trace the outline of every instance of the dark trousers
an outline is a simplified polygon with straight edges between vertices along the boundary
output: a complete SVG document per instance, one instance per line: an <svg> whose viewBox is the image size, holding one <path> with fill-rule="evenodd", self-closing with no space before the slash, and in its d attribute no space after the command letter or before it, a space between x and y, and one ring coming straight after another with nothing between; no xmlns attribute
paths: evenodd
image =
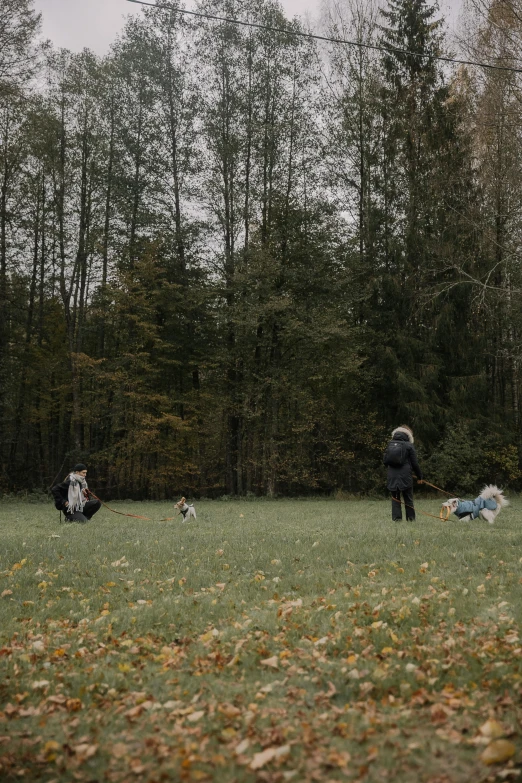
<svg viewBox="0 0 522 783"><path fill-rule="evenodd" d="M415 521L415 515L413 493L413 487L411 486L402 490L402 498L405 505L406 517L407 520L411 521ZM402 505L400 501L401 494L401 490L392 490L392 520L397 521L402 520Z"/></svg>
<svg viewBox="0 0 522 783"><path fill-rule="evenodd" d="M100 501L96 500L90 500L84 505L83 512L78 511L72 514L65 513L66 521L83 523L88 522L101 507Z"/></svg>

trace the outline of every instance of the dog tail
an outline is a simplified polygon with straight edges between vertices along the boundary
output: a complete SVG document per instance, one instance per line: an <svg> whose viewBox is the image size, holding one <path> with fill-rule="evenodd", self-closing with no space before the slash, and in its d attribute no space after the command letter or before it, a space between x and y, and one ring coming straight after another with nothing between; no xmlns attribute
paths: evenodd
<svg viewBox="0 0 522 783"><path fill-rule="evenodd" d="M504 497L502 490L495 485L486 485L480 494L480 497L486 500L494 499L499 507L505 507L509 505L509 501Z"/></svg>

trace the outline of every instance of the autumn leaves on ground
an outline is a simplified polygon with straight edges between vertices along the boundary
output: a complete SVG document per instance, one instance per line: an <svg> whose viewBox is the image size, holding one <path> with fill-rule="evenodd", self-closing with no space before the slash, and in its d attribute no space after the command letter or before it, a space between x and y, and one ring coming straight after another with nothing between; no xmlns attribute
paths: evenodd
<svg viewBox="0 0 522 783"><path fill-rule="evenodd" d="M0 776L1 780L56 781L297 781L386 781L448 783L518 779L522 747L519 735L522 644L518 636L522 533L517 529L522 503L516 499L493 526L429 520L391 524L388 503L336 501L200 502L197 524L158 521L173 514L168 504L119 503L118 510L152 517L152 522L120 517L103 510L90 526L59 525L56 511L44 504L3 504L0 564ZM436 512L438 502L425 500L420 507Z"/></svg>

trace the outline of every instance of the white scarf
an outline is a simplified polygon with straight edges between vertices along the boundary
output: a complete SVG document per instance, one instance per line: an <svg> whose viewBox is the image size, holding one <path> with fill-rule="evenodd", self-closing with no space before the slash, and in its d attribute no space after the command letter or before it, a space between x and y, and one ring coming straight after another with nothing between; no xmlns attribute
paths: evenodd
<svg viewBox="0 0 522 783"><path fill-rule="evenodd" d="M79 511L81 513L86 502L83 491L89 487L84 477L75 473L71 473L68 478L69 482L68 499L68 511L73 512Z"/></svg>

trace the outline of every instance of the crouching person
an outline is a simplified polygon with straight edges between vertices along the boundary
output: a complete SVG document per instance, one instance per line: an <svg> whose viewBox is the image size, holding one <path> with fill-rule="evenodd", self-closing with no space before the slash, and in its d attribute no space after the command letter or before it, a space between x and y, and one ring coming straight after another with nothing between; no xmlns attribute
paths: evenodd
<svg viewBox="0 0 522 783"><path fill-rule="evenodd" d="M67 521L83 523L90 521L93 516L101 507L100 501L93 499L89 499L89 492L86 480L87 468L84 464L80 463L75 465L71 472L62 483L55 485L51 491L53 495L56 508L64 513Z"/></svg>
<svg viewBox="0 0 522 783"><path fill-rule="evenodd" d="M422 473L419 466L414 446L413 431L403 424L392 432L392 438L384 454L383 462L387 467L387 486L392 494L392 521L402 521L402 514L401 493L406 512L406 520L415 521L415 514L413 494L413 485L412 470L416 475L420 483L423 483Z"/></svg>

